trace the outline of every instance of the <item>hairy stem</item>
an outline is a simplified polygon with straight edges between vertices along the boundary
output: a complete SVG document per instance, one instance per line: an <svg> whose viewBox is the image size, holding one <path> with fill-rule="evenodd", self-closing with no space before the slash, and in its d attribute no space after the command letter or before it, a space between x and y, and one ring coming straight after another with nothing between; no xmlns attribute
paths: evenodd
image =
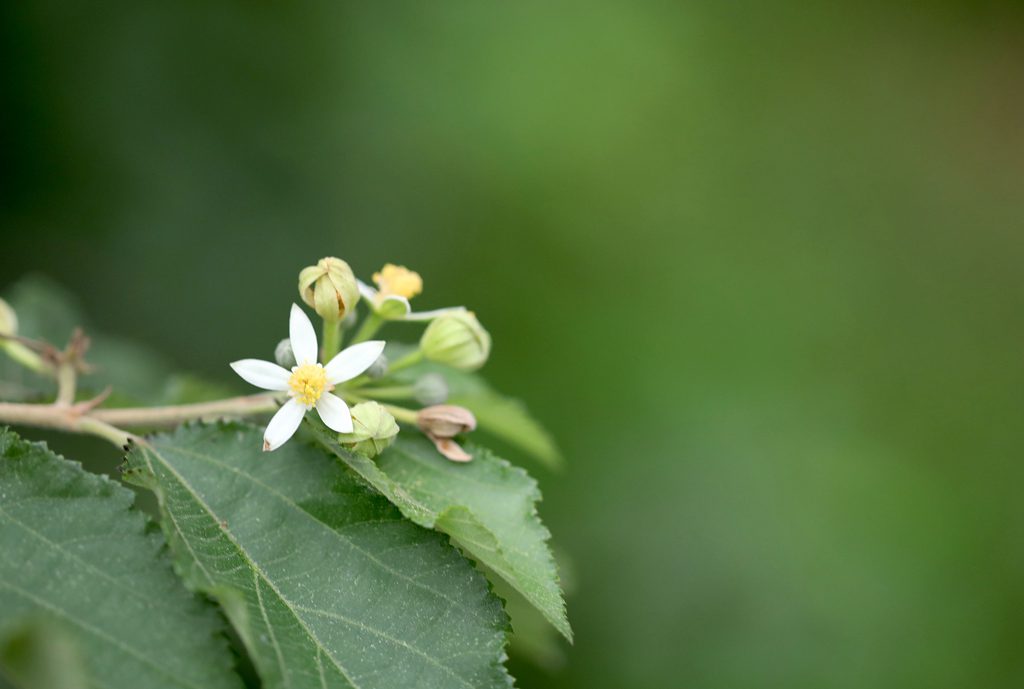
<svg viewBox="0 0 1024 689"><path fill-rule="evenodd" d="M186 421L231 416L244 416L268 413L277 410L279 393L244 396L194 404L144 408L91 409L82 405L0 403L0 423L47 428L76 433L88 433L108 440L121 447L134 436L116 426L152 428L169 427Z"/></svg>
<svg viewBox="0 0 1024 689"><path fill-rule="evenodd" d="M3 350L9 357L20 365L42 375L53 375L53 369L39 354L12 337L8 336L0 335L0 350Z"/></svg>
<svg viewBox="0 0 1024 689"><path fill-rule="evenodd" d="M415 424L417 421L417 412L405 408L387 404L381 405L397 420L407 423Z"/></svg>
<svg viewBox="0 0 1024 689"><path fill-rule="evenodd" d="M420 362L424 359L424 354L421 348L417 348L405 356L392 363L389 364L388 369L389 374L416 364Z"/></svg>
<svg viewBox="0 0 1024 689"><path fill-rule="evenodd" d="M98 409L91 412L90 416L99 420L125 426L163 427L176 425L185 421L230 416L242 416L268 413L276 410L278 406L277 401L282 393L272 393L243 396L208 402L160 407L137 408Z"/></svg>
<svg viewBox="0 0 1024 689"><path fill-rule="evenodd" d="M382 403L381 405L396 419L403 422L415 424L417 420L417 411ZM341 390L337 392L347 402L354 404L371 401L368 397L365 397L357 393L345 390Z"/></svg>
<svg viewBox="0 0 1024 689"><path fill-rule="evenodd" d="M63 406L69 406L74 403L76 388L76 380L77 374L74 364L70 361L62 361L57 368L57 377L58 389L55 404Z"/></svg>
<svg viewBox="0 0 1024 689"><path fill-rule="evenodd" d="M99 436L119 446L123 446L132 438L130 434L101 420L78 414L73 407L52 405L32 404L0 403L0 422L21 425L52 429L76 433L85 433Z"/></svg>
<svg viewBox="0 0 1024 689"><path fill-rule="evenodd" d="M369 387L361 389L360 392L379 400L403 400L415 398L416 391L413 386L389 386L387 387Z"/></svg>

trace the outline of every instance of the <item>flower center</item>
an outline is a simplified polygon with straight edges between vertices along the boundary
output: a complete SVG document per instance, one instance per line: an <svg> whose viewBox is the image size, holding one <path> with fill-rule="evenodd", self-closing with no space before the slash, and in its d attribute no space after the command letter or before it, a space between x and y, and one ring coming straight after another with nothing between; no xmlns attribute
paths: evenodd
<svg viewBox="0 0 1024 689"><path fill-rule="evenodd" d="M423 283L419 274L402 266L398 266L389 263L384 266L380 272L374 273L373 280L378 286L381 298L389 296L400 296L408 299L417 295L422 291Z"/></svg>
<svg viewBox="0 0 1024 689"><path fill-rule="evenodd" d="M322 395L327 387L326 374L322 364L304 364L295 368L289 380L289 386L293 397L307 407L314 405Z"/></svg>

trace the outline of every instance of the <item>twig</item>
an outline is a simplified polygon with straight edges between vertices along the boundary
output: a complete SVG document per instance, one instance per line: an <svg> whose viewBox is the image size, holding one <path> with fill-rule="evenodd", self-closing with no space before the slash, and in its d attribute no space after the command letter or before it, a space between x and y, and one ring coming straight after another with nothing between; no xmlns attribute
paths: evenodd
<svg viewBox="0 0 1024 689"><path fill-rule="evenodd" d="M96 409L88 414L93 418L114 424L132 427L162 427L173 426L186 421L227 416L245 416L275 411L278 406L277 401L281 393L243 396L208 402L182 405L142 408Z"/></svg>
<svg viewBox="0 0 1024 689"><path fill-rule="evenodd" d="M107 439L121 447L130 439L137 442L141 440L118 427L157 428L173 426L186 421L204 419L261 414L277 410L279 393L263 394L237 397L202 403L144 408L94 409L110 391L104 391L99 397L73 405L0 403L0 423L48 428L70 432L87 433Z"/></svg>
<svg viewBox="0 0 1024 689"><path fill-rule="evenodd" d="M119 446L125 445L130 439L135 439L132 435L101 420L76 414L73 407L43 404L0 403L0 422L54 429L69 432L86 433L102 437Z"/></svg>

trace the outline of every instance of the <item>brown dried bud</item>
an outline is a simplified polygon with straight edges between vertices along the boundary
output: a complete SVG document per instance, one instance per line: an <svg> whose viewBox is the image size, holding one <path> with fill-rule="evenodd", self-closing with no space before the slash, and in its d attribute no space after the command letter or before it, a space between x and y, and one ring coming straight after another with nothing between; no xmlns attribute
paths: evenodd
<svg viewBox="0 0 1024 689"><path fill-rule="evenodd" d="M417 415L417 425L434 443L438 451L449 460L462 462L471 460L472 456L465 452L453 439L456 435L474 430L476 426L476 420L472 412L462 407L451 405L437 405L421 409Z"/></svg>
<svg viewBox="0 0 1024 689"><path fill-rule="evenodd" d="M420 410L417 415L417 424L423 432L437 437L450 438L458 434L475 430L476 426L476 420L473 414L467 409L453 405L435 405Z"/></svg>

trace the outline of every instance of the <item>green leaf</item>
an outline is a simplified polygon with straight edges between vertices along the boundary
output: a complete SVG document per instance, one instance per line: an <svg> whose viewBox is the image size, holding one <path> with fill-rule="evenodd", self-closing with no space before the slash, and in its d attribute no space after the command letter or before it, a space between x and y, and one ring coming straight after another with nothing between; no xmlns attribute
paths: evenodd
<svg viewBox="0 0 1024 689"><path fill-rule="evenodd" d="M72 632L64 625L46 616L26 620L0 639L0 675L6 676L20 689L89 689L89 680L85 660Z"/></svg>
<svg viewBox="0 0 1024 689"><path fill-rule="evenodd" d="M508 623L499 599L490 592L486 579L441 536L411 524L391 504L365 486L321 448L292 441L270 455L261 451L262 430L245 424L190 425L137 446L128 454L126 478L152 489L159 498L165 526L178 566L190 585L218 599L248 649L267 688L380 687L509 687L512 683L503 665Z"/></svg>
<svg viewBox="0 0 1024 689"><path fill-rule="evenodd" d="M481 433L495 438L515 449L523 452L553 469L564 467L564 459L550 433L535 419L531 416L521 401L499 393L479 375L428 362L423 362L409 368L395 373L392 380L412 385L424 373L437 373L443 376L448 383L450 395L447 403L466 407L476 416ZM398 359L403 348L393 347L388 355Z"/></svg>
<svg viewBox="0 0 1024 689"><path fill-rule="evenodd" d="M505 608L510 617L513 631L509 646L511 654L515 657L527 660L548 671L557 670L565 665L566 659L563 640L537 609L505 581L499 578L494 578L494 592L505 601ZM493 573L484 572L492 577Z"/></svg>
<svg viewBox="0 0 1024 689"><path fill-rule="evenodd" d="M448 533L469 553L508 582L533 605L571 642L572 636L558 579L557 569L547 542L551 536L538 517L536 506L541 497L536 482L524 471L477 445L467 448L475 459L467 463L454 463L443 458L428 440L421 436L400 436L396 443L373 461L344 449L336 442L335 435L320 424L309 424L320 441L416 523Z"/></svg>
<svg viewBox="0 0 1024 689"><path fill-rule="evenodd" d="M187 591L175 577L163 553L164 542L142 513L131 509L134 493L104 477L91 474L50 452L43 444L25 442L10 430L0 428L0 636L8 637L29 619L49 619L69 630L87 665L91 685L127 689L186 687L198 689L237 688L241 684L231 668L232 661L217 613Z"/></svg>

